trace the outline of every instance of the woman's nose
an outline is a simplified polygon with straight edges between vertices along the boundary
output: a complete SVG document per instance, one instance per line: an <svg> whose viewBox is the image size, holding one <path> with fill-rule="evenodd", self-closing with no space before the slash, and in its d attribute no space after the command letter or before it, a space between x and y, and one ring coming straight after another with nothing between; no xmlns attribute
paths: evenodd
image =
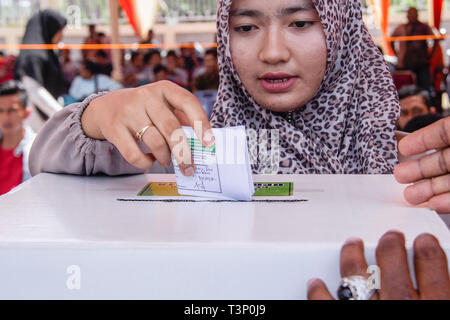
<svg viewBox="0 0 450 320"><path fill-rule="evenodd" d="M265 35L260 52L259 58L262 61L269 64L276 64L286 62L290 59L290 52L283 36L282 31L274 28L267 30Z"/></svg>

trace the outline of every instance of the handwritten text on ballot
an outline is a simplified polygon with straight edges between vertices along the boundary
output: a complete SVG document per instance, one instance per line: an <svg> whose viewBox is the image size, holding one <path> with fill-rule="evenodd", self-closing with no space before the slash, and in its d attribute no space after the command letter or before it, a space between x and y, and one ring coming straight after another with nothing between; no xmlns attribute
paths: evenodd
<svg viewBox="0 0 450 320"><path fill-rule="evenodd" d="M189 127L183 127L184 132L188 140L196 170L195 174L189 177L183 176L174 158L172 158L175 170L177 186L179 194L186 195L216 198L217 199L250 201L254 192L252 173L249 160L246 133L244 125L242 126L215 129L212 129L215 139L215 145L208 147L204 147L195 134L193 129Z"/></svg>

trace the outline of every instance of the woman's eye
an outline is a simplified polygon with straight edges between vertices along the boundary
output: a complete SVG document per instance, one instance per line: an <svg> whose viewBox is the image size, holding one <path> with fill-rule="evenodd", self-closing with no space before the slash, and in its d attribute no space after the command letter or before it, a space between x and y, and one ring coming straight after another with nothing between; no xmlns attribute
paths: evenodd
<svg viewBox="0 0 450 320"><path fill-rule="evenodd" d="M234 30L238 32L241 32L246 33L251 31L254 30L255 27L250 25L243 25L245 26L240 26L235 28Z"/></svg>
<svg viewBox="0 0 450 320"><path fill-rule="evenodd" d="M302 21L297 21L293 23L292 24L295 28L302 29L312 24L312 22Z"/></svg>

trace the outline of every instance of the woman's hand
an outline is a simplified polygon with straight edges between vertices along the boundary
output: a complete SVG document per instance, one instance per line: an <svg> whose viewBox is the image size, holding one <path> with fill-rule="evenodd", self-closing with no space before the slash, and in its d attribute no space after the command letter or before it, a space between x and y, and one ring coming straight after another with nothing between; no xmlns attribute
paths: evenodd
<svg viewBox="0 0 450 320"><path fill-rule="evenodd" d="M446 255L436 238L429 234L423 234L417 237L414 242L414 271L418 289L416 290L410 277L410 272L405 245L405 238L402 233L395 231L389 231L379 241L376 251L377 262L380 269L380 290L371 298L386 300L422 299L427 300L450 299L450 280ZM361 239L349 239L341 249L340 269L342 278L356 275L369 276L366 272L368 267L364 255L364 245ZM319 279L313 279L308 282L308 300L329 300L333 298L323 281Z"/></svg>
<svg viewBox="0 0 450 320"><path fill-rule="evenodd" d="M188 142L181 128L184 125L193 127L203 146L214 144L214 140L208 118L197 98L188 91L169 81L161 81L148 85L131 89L124 89L115 91L93 100L84 112L81 121L83 129L86 135L94 139L107 140L115 145L124 158L135 167L145 170L149 169L156 159L161 165L171 165L171 152L177 150L173 154L184 175L193 175L195 170ZM154 124L144 133L143 142L150 150L152 154L146 154L139 148L135 134L150 123Z"/></svg>
<svg viewBox="0 0 450 320"><path fill-rule="evenodd" d="M445 118L434 123L403 138L399 143L399 152L405 156L414 156L426 152L436 150L436 152L422 156L417 159L401 163L395 168L394 173L395 177L399 183L407 184L414 183L413 185L407 187L404 192L405 198L410 204L417 205L428 201L428 207L442 214L450 212L450 118Z"/></svg>

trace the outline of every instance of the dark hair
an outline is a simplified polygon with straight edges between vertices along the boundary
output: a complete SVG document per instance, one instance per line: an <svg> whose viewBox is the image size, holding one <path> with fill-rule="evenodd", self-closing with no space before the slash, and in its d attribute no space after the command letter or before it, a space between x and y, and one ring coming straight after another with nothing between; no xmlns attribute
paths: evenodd
<svg viewBox="0 0 450 320"><path fill-rule="evenodd" d="M106 34L103 32L98 32L97 35L99 37L106 37Z"/></svg>
<svg viewBox="0 0 450 320"><path fill-rule="evenodd" d="M147 64L149 60L150 61L154 54L155 55L159 55L160 57L160 51L155 49L150 51L144 55L144 63Z"/></svg>
<svg viewBox="0 0 450 320"><path fill-rule="evenodd" d="M425 115L420 115L413 118L407 123L402 131L410 133L423 128L443 118L441 116L437 114L423 114Z"/></svg>
<svg viewBox="0 0 450 320"><path fill-rule="evenodd" d="M95 56L100 57L106 59L107 57L107 55L105 51L103 50L98 50L95 55Z"/></svg>
<svg viewBox="0 0 450 320"><path fill-rule="evenodd" d="M398 93L400 101L401 100L407 98L411 96L421 96L423 99L429 110L433 105L429 94L429 92L415 85L407 85L409 86L404 86L400 89Z"/></svg>
<svg viewBox="0 0 450 320"><path fill-rule="evenodd" d="M174 57L178 57L178 56L175 50L170 50L169 52L168 50L167 57L173 56Z"/></svg>
<svg viewBox="0 0 450 320"><path fill-rule="evenodd" d="M86 69L94 75L98 73L98 65L93 62L88 60L84 60L82 63L82 64L84 67Z"/></svg>
<svg viewBox="0 0 450 320"><path fill-rule="evenodd" d="M26 91L22 83L18 81L14 80L9 80L0 85L0 96L11 95L18 95L20 103L24 109L25 107L26 109L28 102L28 96Z"/></svg>
<svg viewBox="0 0 450 320"><path fill-rule="evenodd" d="M167 74L168 70L164 65L158 64L160 65L157 65L155 66L153 71L155 75L162 71L165 71Z"/></svg>
<svg viewBox="0 0 450 320"><path fill-rule="evenodd" d="M138 51L133 51L131 54L131 60L133 63L136 59L136 58L140 56L142 54Z"/></svg>
<svg viewBox="0 0 450 320"><path fill-rule="evenodd" d="M204 56L209 55L214 55L214 56L216 59L218 55L217 53L217 49L211 48L212 49L208 49L205 53Z"/></svg>

